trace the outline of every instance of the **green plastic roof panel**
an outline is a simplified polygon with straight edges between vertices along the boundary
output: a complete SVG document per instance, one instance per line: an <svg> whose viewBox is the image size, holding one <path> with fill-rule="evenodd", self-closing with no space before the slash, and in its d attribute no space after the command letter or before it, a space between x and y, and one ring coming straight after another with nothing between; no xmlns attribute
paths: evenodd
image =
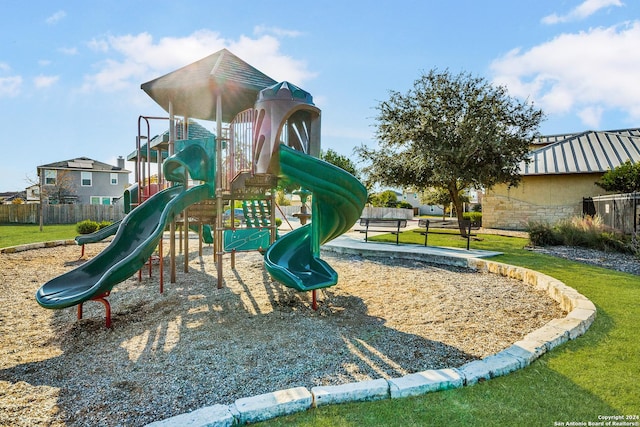
<svg viewBox="0 0 640 427"><path fill-rule="evenodd" d="M168 154L166 145L169 140L169 130L167 130L159 135L154 136L151 140L151 162L157 162L157 152L159 146L162 150L162 156L163 160L167 158ZM192 120L189 120L188 133L187 139L191 140L198 139L205 139L214 137L214 134L198 123ZM176 128L177 140L184 140L182 122L178 122ZM127 157L127 161L135 161L137 156L137 150L133 150ZM147 150L147 145L145 142L141 147L142 155L140 156L146 160Z"/></svg>
<svg viewBox="0 0 640 427"><path fill-rule="evenodd" d="M277 99L281 98L286 99L295 99L313 105L313 99L310 93L309 93L297 86L285 81L284 81L268 87L260 91L259 96L259 100L272 99Z"/></svg>
<svg viewBox="0 0 640 427"><path fill-rule="evenodd" d="M163 76L142 84L141 88L157 103L168 112L170 102L173 107L173 114L180 116L205 120L216 120L216 93L222 93L222 120L229 123L239 112L252 107L255 103L259 91L277 82L236 56L225 48L215 53L202 59Z"/></svg>

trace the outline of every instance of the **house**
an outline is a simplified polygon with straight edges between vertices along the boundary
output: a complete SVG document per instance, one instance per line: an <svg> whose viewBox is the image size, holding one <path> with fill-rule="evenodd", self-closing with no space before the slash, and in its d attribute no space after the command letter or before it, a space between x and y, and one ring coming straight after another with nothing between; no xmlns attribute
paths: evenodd
<svg viewBox="0 0 640 427"><path fill-rule="evenodd" d="M416 191L411 191L404 189L402 195L397 199L400 200L405 201L412 205L419 215L435 215L440 216L444 214L442 205L431 205L423 204L420 199L420 195ZM469 203L464 203L465 211L469 211L473 209L474 206L482 204L482 199L483 193L481 190L473 189L467 189L464 193L469 199ZM448 209L451 215L452 210Z"/></svg>
<svg viewBox="0 0 640 427"><path fill-rule="evenodd" d="M26 203L30 204L35 203L39 203L40 201L40 188L39 184L33 184L25 189L26 195Z"/></svg>
<svg viewBox="0 0 640 427"><path fill-rule="evenodd" d="M24 192L3 192L1 193L0 194L0 204L11 204L15 203L16 200L19 200L23 202L25 201L26 196Z"/></svg>
<svg viewBox="0 0 640 427"><path fill-rule="evenodd" d="M542 222L552 224L560 220L582 214L582 202L584 198L607 194L605 190L595 184L605 173L629 160L634 163L640 162L640 128L604 131L587 131L580 133L540 137L528 157L529 162L522 162L519 167L522 177L520 184L516 187L498 185L486 191L483 201L483 226L489 228L525 230L530 222Z"/></svg>
<svg viewBox="0 0 640 427"><path fill-rule="evenodd" d="M74 204L98 204L109 205L122 196L125 190L129 185L129 177L130 171L124 169L124 157L119 157L117 161L118 165L114 166L84 157L37 166L37 171L42 190L42 195L49 203Z"/></svg>

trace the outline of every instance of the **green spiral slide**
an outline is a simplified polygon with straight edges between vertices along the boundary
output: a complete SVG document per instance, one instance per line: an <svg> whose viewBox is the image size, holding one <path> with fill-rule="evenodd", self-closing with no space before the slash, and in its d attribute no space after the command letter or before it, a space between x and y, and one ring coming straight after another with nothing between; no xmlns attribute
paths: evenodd
<svg viewBox="0 0 640 427"><path fill-rule="evenodd" d="M212 193L211 179L215 163L210 161L204 149L197 145L191 145L164 162L165 177L173 181L184 182L187 170L193 179L210 182L187 189L182 185L176 185L157 193L129 213L123 220L109 246L94 258L78 267L44 284L36 293L36 301L45 308L58 309L69 307L106 294L117 284L125 280L138 271L152 254L161 239L166 226L178 214L188 206L211 197Z"/></svg>
<svg viewBox="0 0 640 427"><path fill-rule="evenodd" d="M282 284L300 291L308 291L336 285L338 276L329 264L320 258L320 246L348 231L359 218L366 202L367 190L358 179L342 169L319 159L281 145L279 151L281 176L299 184L312 192L312 222L286 234L271 245L265 255L265 266L272 277Z"/></svg>

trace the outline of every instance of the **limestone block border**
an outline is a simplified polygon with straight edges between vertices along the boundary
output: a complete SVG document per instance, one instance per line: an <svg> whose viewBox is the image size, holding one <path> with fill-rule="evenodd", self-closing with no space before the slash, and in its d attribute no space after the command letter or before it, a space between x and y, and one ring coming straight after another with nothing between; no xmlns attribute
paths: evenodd
<svg viewBox="0 0 640 427"><path fill-rule="evenodd" d="M252 423L328 404L365 401L421 395L426 393L468 386L524 368L548 351L566 342L577 338L585 333L596 318L596 307L589 299L555 278L529 269L477 258L470 258L465 261L468 268L520 280L536 289L544 291L569 314L562 319L554 319L498 353L465 364L460 367L419 372L396 378L371 380L334 386L313 387L310 391L303 386L239 399L232 405L215 405L148 424L147 427L177 427L192 426L224 427L240 424ZM459 266L461 259L450 259L451 263ZM447 264L446 260L439 258L439 262Z"/></svg>
<svg viewBox="0 0 640 427"><path fill-rule="evenodd" d="M0 253L5 253L7 254L21 252L29 250L69 245L76 245L75 240L57 240L53 241L34 243L21 245L8 247L4 248L0 248Z"/></svg>

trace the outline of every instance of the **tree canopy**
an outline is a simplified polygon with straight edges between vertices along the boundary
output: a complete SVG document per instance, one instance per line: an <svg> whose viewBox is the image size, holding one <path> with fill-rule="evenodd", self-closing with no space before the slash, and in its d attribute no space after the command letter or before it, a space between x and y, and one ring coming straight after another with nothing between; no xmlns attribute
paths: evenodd
<svg viewBox="0 0 640 427"><path fill-rule="evenodd" d="M536 135L544 114L531 103L520 101L508 95L506 88L492 85L484 79L465 73L455 75L447 71L431 70L414 82L414 87L406 93L390 91L390 98L377 104L377 136L379 148L373 148L362 145L355 150L367 165L363 169L369 182L398 187L411 187L422 190L432 187L445 189L449 192L459 219L462 219L462 202L459 196L461 189L488 187L501 183L517 185L521 178L518 166L521 161L526 160L530 144Z"/></svg>
<svg viewBox="0 0 640 427"><path fill-rule="evenodd" d="M630 193L640 191L640 163L632 163L629 159L626 162L615 168L606 172L596 184L605 190L608 191L624 193Z"/></svg>
<svg viewBox="0 0 640 427"><path fill-rule="evenodd" d="M359 178L359 172L355 164L349 157L342 155L331 149L325 151L321 151L320 158L325 161L329 163L339 167L353 175L354 177Z"/></svg>

